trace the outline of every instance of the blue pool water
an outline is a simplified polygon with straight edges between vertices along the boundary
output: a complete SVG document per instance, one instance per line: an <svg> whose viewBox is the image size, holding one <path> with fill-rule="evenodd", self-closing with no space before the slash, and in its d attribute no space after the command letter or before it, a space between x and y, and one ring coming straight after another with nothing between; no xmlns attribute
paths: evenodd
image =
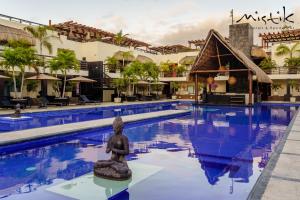
<svg viewBox="0 0 300 200"><path fill-rule="evenodd" d="M166 102L165 103L140 104L121 106L114 106L106 107L90 108L78 109L55 111L41 112L25 113L21 116L31 117L24 120L14 120L13 124L12 121L6 119L7 115L0 115L0 132L6 132L34 128L65 124L99 119L108 118L120 115L122 116L136 114L158 111L173 109L175 109L175 107L171 105L175 103Z"/></svg>
<svg viewBox="0 0 300 200"><path fill-rule="evenodd" d="M285 133L287 127L296 112L296 107L257 106L253 108L237 107L192 107L192 113L185 116L162 120L155 120L126 125L124 132L129 137L131 153L127 158L130 162L137 162L145 164L160 166L162 170L131 187L113 199L118 200L163 200L167 199L178 200L219 199L246 199L253 186L267 163L271 153ZM111 128L90 130L63 137L39 140L30 142L25 145L17 145L5 147L0 147L0 198L7 199L54 200L66 200L71 198L46 190L55 185L91 172L95 161L99 159L105 159L109 157L105 152L105 142L112 133Z"/></svg>

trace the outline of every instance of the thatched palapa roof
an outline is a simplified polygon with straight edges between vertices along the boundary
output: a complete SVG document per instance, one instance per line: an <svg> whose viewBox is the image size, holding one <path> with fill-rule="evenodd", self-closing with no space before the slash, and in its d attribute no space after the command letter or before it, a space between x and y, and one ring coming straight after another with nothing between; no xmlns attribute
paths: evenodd
<svg viewBox="0 0 300 200"><path fill-rule="evenodd" d="M30 33L27 32L23 30L7 26L1 25L0 26L0 42L5 43L9 41L10 40L25 40L29 42L30 44L35 45L35 40Z"/></svg>
<svg viewBox="0 0 300 200"><path fill-rule="evenodd" d="M139 54L136 58L136 60L142 63L151 62L152 62L154 61L150 58L146 56L140 55Z"/></svg>
<svg viewBox="0 0 300 200"><path fill-rule="evenodd" d="M257 82L271 83L272 81L265 72L261 69L250 59L242 52L234 47L221 36L218 32L214 30L210 30L208 35L204 46L197 57L195 62L192 67L191 74L192 75L200 71L209 71L213 70L217 71L220 66L220 62L224 66L230 63L230 70L244 70L249 69L257 78Z"/></svg>

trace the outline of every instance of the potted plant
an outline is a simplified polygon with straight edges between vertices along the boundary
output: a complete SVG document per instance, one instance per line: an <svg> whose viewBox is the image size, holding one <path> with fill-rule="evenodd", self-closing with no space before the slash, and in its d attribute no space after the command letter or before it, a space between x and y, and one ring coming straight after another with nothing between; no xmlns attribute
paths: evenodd
<svg viewBox="0 0 300 200"><path fill-rule="evenodd" d="M272 86L273 94L274 96L278 96L278 90L281 89L281 84L277 82L273 82L271 88Z"/></svg>
<svg viewBox="0 0 300 200"><path fill-rule="evenodd" d="M180 85L176 82L171 82L170 87L171 87L172 95L172 99L175 100L177 99L176 91L178 90L179 86Z"/></svg>
<svg viewBox="0 0 300 200"><path fill-rule="evenodd" d="M290 86L292 93L292 95L290 97L290 102L296 102L296 97L293 96L293 91L295 88L298 92L299 90L299 83L295 80L289 80L288 83L289 87Z"/></svg>
<svg viewBox="0 0 300 200"><path fill-rule="evenodd" d="M34 80L29 80L26 85L26 88L29 95L29 97L34 98L38 97L37 96L36 89L37 91L38 85L38 81Z"/></svg>
<svg viewBox="0 0 300 200"><path fill-rule="evenodd" d="M126 84L125 79L121 78L117 79L115 79L114 78L113 83L117 91L117 97L114 98L114 102L117 103L121 103L122 101L121 97L120 96L120 95L122 91L126 86Z"/></svg>
<svg viewBox="0 0 300 200"><path fill-rule="evenodd" d="M260 62L260 64L259 65L261 69L265 71L266 73L270 74L272 69L275 68L276 68L276 62L269 57L268 57L264 59Z"/></svg>

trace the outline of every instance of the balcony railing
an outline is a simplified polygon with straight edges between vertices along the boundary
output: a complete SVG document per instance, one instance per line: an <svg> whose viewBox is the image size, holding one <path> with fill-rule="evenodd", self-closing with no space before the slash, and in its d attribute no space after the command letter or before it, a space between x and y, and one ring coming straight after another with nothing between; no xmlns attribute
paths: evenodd
<svg viewBox="0 0 300 200"><path fill-rule="evenodd" d="M285 74L300 74L300 66L298 67L289 68L285 67L279 67L271 69L264 69L264 71L268 74L272 75Z"/></svg>

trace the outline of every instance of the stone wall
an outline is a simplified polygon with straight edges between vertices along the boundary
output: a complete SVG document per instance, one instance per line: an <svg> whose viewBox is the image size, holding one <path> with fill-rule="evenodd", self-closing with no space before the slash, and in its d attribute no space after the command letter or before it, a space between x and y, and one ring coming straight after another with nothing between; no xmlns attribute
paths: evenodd
<svg viewBox="0 0 300 200"><path fill-rule="evenodd" d="M250 24L246 23L242 23L244 24L234 24L229 26L229 38L231 45L245 53L246 56L251 57L251 49L253 45L253 28Z"/></svg>

